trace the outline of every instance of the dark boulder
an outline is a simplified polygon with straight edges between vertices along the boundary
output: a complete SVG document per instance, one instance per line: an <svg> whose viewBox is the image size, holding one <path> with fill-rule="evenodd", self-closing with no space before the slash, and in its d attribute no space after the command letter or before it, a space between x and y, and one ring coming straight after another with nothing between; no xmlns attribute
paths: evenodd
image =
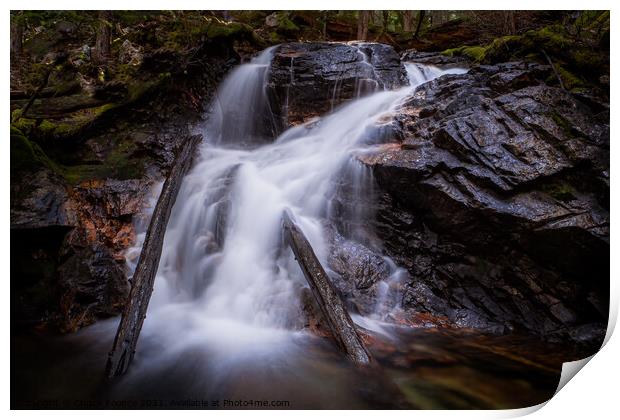
<svg viewBox="0 0 620 420"><path fill-rule="evenodd" d="M325 43L289 43L280 45L276 50L272 61L268 84L268 90L274 115L280 120L281 129L306 121L329 111L341 103L367 92L379 89L392 89L408 84L405 71L397 54L391 46L374 43Z"/></svg>
<svg viewBox="0 0 620 420"><path fill-rule="evenodd" d="M136 240L131 217L140 211L149 184L141 180L119 180L91 181L72 188L66 186L63 179L51 170L40 170L36 176L19 184L15 183L11 203L11 228L12 236L11 259L12 312L15 324L43 325L51 324L63 331L73 331L98 319L120 313L130 290L124 269L124 251Z"/></svg>
<svg viewBox="0 0 620 420"><path fill-rule="evenodd" d="M76 223L76 216L68 204L68 194L61 177L49 169L43 168L35 173L22 179L20 183L11 183L11 207L10 211L11 229L33 229L57 226L62 227L73 227Z"/></svg>
<svg viewBox="0 0 620 420"><path fill-rule="evenodd" d="M59 310L61 318L59 327L63 331L74 331L83 326L91 324L100 318L116 315L121 312L128 296L130 287L122 265L116 261L109 248L100 243L91 241L84 237L84 232L78 229L73 231L65 238L65 242L61 248L61 263L58 268L58 291L60 299L60 305Z"/></svg>
<svg viewBox="0 0 620 420"><path fill-rule="evenodd" d="M377 220L377 228L390 254L409 269L413 279L403 303L415 310L442 313L456 324L495 331L524 330L546 336L593 337L583 330L607 322L609 283L609 115L606 108L593 105L566 91L545 85L543 81L551 74L547 66L518 62L475 67L468 74L445 76L420 87L397 116L402 128L402 144L385 145L381 152L363 159L373 167L376 178L384 193Z"/></svg>
<svg viewBox="0 0 620 420"><path fill-rule="evenodd" d="M334 229L327 229L330 245L328 259L328 268L333 271L330 275L335 286L342 295L346 303L356 311L364 315L374 314L379 303L382 283L387 281L391 273L391 267L382 255L359 243L345 238ZM386 283L384 287L390 287Z"/></svg>
<svg viewBox="0 0 620 420"><path fill-rule="evenodd" d="M467 57L461 56L449 56L441 54L437 54L436 52L419 52L414 49L412 50L408 50L401 53L401 60L404 62L413 62L421 64L437 66L441 68L468 67L470 63Z"/></svg>

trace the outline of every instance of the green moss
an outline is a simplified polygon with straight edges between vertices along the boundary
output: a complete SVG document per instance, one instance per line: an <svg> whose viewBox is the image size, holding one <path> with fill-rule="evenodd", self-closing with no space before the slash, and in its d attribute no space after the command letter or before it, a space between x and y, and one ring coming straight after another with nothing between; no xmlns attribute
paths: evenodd
<svg viewBox="0 0 620 420"><path fill-rule="evenodd" d="M575 74L571 72L562 66L557 64L555 65L556 69L559 74L561 78L565 88L569 90L574 90L586 87L587 83Z"/></svg>
<svg viewBox="0 0 620 420"><path fill-rule="evenodd" d="M273 31L269 33L269 41L272 43L280 43L285 41L285 38L281 36L278 32L274 31Z"/></svg>
<svg viewBox="0 0 620 420"><path fill-rule="evenodd" d="M518 51L521 45L522 40L520 36L510 35L509 36L505 36L494 39L491 43L486 46L484 56L480 62L493 62L506 61L511 59L516 51Z"/></svg>
<svg viewBox="0 0 620 420"><path fill-rule="evenodd" d="M145 80L135 80L131 81L128 85L128 97L125 103L127 104L132 103L137 101L147 94L159 87L172 78L171 73L167 72L158 74L151 79Z"/></svg>
<svg viewBox="0 0 620 420"><path fill-rule="evenodd" d="M299 31L299 27L291 20L289 18L288 13L284 12L280 12L276 15L278 27L276 28L280 31L285 32L294 32Z"/></svg>
<svg viewBox="0 0 620 420"><path fill-rule="evenodd" d="M10 133L10 155L11 175L24 171L31 172L45 167L59 173L59 168L45 153L38 144L30 141L18 128L11 126Z"/></svg>
<svg viewBox="0 0 620 420"><path fill-rule="evenodd" d="M597 83L600 75L608 71L608 57L575 38L568 29L561 25L551 25L535 30L530 30L521 35L513 35L496 38L488 44L481 46L464 46L443 51L444 56L465 56L477 63L493 64L518 59L526 59L548 64L545 53L549 56L560 75L566 88L570 90L580 90ZM556 77L549 77L549 83L556 83ZM598 13L597 18L605 19Z"/></svg>
<svg viewBox="0 0 620 420"><path fill-rule="evenodd" d="M520 40L523 48L530 50L534 48L539 49L544 49L550 51L560 51L566 48L572 47L573 42L565 35L563 26L557 25L552 25L536 30L532 30L525 33Z"/></svg>
<svg viewBox="0 0 620 420"><path fill-rule="evenodd" d="M37 127L38 132L44 137L53 138L62 138L69 137L75 134L83 127L83 123L79 124L75 122L58 122L50 120L42 120L40 124Z"/></svg>
<svg viewBox="0 0 620 420"><path fill-rule="evenodd" d="M546 193L557 200L564 202L568 202L575 199L576 191L571 185L565 182L560 182L548 185L547 185L542 188Z"/></svg>
<svg viewBox="0 0 620 420"><path fill-rule="evenodd" d="M245 25L241 23L235 22L222 23L218 22L213 22L207 26L206 32L206 36L210 39L222 38L231 37L244 32L251 30Z"/></svg>
<svg viewBox="0 0 620 420"><path fill-rule="evenodd" d="M127 82L133 79L137 76L139 71L138 66L126 63L119 63L114 70L113 78L120 81Z"/></svg>
<svg viewBox="0 0 620 420"><path fill-rule="evenodd" d="M142 177L144 173L144 159L132 157L136 147L132 139L119 139L116 145L101 164L92 164L65 166L62 167L62 173L69 184L77 184L86 180L111 178L120 179L133 179Z"/></svg>
<svg viewBox="0 0 620 420"><path fill-rule="evenodd" d="M89 164L83 165L63 166L62 170L62 174L69 184L78 184L83 181L87 180L113 178L118 179L133 179L143 177L144 169L144 161L136 159L130 159L125 155L119 154L110 158L102 164Z"/></svg>
<svg viewBox="0 0 620 420"><path fill-rule="evenodd" d="M484 58L486 53L486 49L482 47L477 46L473 46L471 47L466 47L462 50L462 54L478 62L481 62Z"/></svg>
<svg viewBox="0 0 620 420"><path fill-rule="evenodd" d="M11 112L11 122L12 124L16 123L20 119L22 114L22 110L21 108L17 108Z"/></svg>
<svg viewBox="0 0 620 420"><path fill-rule="evenodd" d="M132 179L141 177L144 172L144 159L132 157L136 147L131 138L119 140L116 146L101 164L68 165L59 165L49 158L39 145L31 141L15 126L11 126L11 176L24 172L32 172L45 167L63 176L68 183L77 184L85 180L110 178L123 179ZM58 126L48 121L44 121L44 127L48 126L57 131Z"/></svg>
<svg viewBox="0 0 620 420"><path fill-rule="evenodd" d="M467 57L476 62L480 62L484 59L486 52L486 48L479 46L465 46L457 48L449 49L442 52L442 54L450 57L457 56L463 56Z"/></svg>
<svg viewBox="0 0 620 420"><path fill-rule="evenodd" d="M568 137L579 137L580 133L576 131L572 123L566 119L566 118L556 111L551 111L550 116L556 124L564 133Z"/></svg>
<svg viewBox="0 0 620 420"><path fill-rule="evenodd" d="M571 58L572 58L571 63L576 72L583 74L597 74L608 65L608 63L604 56L591 49L576 49L572 51Z"/></svg>

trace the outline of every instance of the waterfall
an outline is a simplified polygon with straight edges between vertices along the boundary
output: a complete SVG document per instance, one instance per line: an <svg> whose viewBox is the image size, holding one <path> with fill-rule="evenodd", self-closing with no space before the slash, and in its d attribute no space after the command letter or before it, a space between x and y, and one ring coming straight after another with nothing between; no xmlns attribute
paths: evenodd
<svg viewBox="0 0 620 420"><path fill-rule="evenodd" d="M205 130L209 135L209 139L213 144L244 145L260 142L271 136L274 131L274 122L266 92L266 84L269 67L275 47L270 47L265 50L249 63L238 66L224 81L215 94L209 110L210 116Z"/></svg>
<svg viewBox="0 0 620 420"><path fill-rule="evenodd" d="M249 63L241 65L226 78L212 103L209 121L202 129L205 140L194 167L186 177L169 221L153 295L143 335L164 334L171 347L178 348L195 339L223 344L226 353L259 340L268 340L299 329L301 320L300 289L305 286L305 280L290 251L281 245L281 216L284 209L291 209L322 263L326 265L329 246L324 234L325 223L336 218L334 208L344 181L349 187L349 199L368 194L373 182L369 170L352 157L377 142L377 124L390 118L402 102L422 83L448 73L461 73L462 69L445 70L410 63L406 64L410 85L393 91L378 91L353 100L310 124L291 128L269 144L264 144L266 133L259 128L271 117L265 89L273 49L269 48ZM350 202L341 209L349 223L342 234L361 242L367 237L357 229L356 221L368 216L357 202ZM383 310L387 285L381 284L377 308ZM394 279L403 272L394 266Z"/></svg>

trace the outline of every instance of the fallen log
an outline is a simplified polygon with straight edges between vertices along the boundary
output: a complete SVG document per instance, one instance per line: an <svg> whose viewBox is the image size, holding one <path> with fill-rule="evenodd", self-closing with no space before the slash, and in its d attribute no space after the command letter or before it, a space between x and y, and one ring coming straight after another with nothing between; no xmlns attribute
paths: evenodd
<svg viewBox="0 0 620 420"><path fill-rule="evenodd" d="M107 104L106 101L83 94L78 94L58 97L44 98L40 97L39 93L35 91L35 95L28 101L22 100L15 100L11 101L11 108L23 107L22 116L33 119L56 119L66 117L78 111L99 107Z"/></svg>
<svg viewBox="0 0 620 420"><path fill-rule="evenodd" d="M374 361L359 335L351 318L342 301L335 290L328 276L319 261L305 235L294 221L289 211L285 210L283 214L283 227L284 239L291 248L303 272L305 277L337 343L344 353L357 365L367 365Z"/></svg>
<svg viewBox="0 0 620 420"><path fill-rule="evenodd" d="M123 311L112 349L109 354L106 366L106 374L108 378L125 374L134 356L137 342L146 314L153 287L155 276L157 272L163 244L164 236L171 211L182 183L183 178L190 166L197 147L202 138L199 134L188 137L181 147L180 152L176 158L169 175L164 184L152 216L134 275L128 301Z"/></svg>

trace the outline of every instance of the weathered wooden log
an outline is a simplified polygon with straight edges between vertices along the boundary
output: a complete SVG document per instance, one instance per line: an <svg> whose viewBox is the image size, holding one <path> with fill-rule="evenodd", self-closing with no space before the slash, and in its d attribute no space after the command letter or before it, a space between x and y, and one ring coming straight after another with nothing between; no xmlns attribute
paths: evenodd
<svg viewBox="0 0 620 420"><path fill-rule="evenodd" d="M285 210L283 214L283 227L284 239L291 248L303 272L305 277L338 345L349 358L357 365L367 365L374 361L359 335L349 314L321 264L315 254L309 242L302 231L294 221L289 211Z"/></svg>
<svg viewBox="0 0 620 420"><path fill-rule="evenodd" d="M15 100L11 101L11 108L23 107L22 116L34 119L53 119L66 117L77 111L99 107L106 104L106 101L83 94L78 94L58 97L46 98L41 98L37 92L29 101L21 100Z"/></svg>
<svg viewBox="0 0 620 420"><path fill-rule="evenodd" d="M184 143L163 186L162 190L152 216L134 275L128 301L123 311L112 349L109 354L106 366L106 375L110 378L124 374L127 370L134 356L137 342L146 314L161 255L165 231L171 211L182 183L183 178L191 165L197 146L202 138L199 134L188 137Z"/></svg>

